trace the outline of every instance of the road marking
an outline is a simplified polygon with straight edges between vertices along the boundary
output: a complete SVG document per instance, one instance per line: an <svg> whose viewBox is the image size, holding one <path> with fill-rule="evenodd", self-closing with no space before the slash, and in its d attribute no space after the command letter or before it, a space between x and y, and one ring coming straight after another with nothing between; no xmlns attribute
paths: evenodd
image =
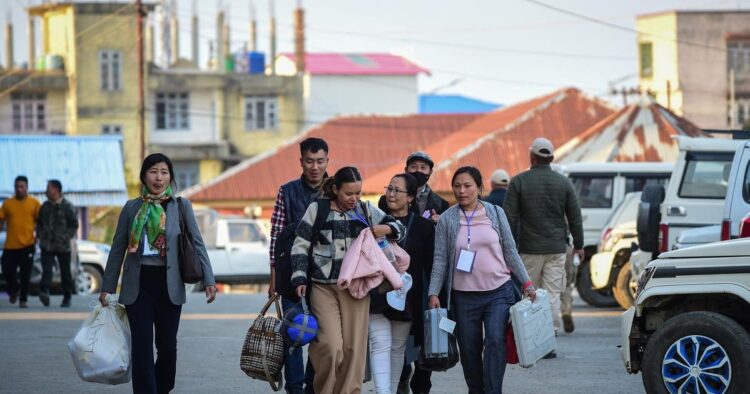
<svg viewBox="0 0 750 394"><path fill-rule="evenodd" d="M20 312L11 312L9 313L0 313L0 321L14 321L37 320L77 320L84 321L89 315L89 313L81 312L32 312L28 313ZM181 320L251 320L258 317L258 313L186 313L181 316Z"/></svg>
<svg viewBox="0 0 750 394"><path fill-rule="evenodd" d="M599 310L597 311L573 311L572 315L575 319L575 317L618 317L623 315L624 311L620 310Z"/></svg>

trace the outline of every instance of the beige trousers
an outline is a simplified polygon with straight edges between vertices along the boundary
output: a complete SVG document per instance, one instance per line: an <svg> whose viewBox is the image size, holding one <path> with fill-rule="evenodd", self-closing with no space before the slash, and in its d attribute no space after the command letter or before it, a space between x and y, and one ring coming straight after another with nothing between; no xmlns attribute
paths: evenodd
<svg viewBox="0 0 750 394"><path fill-rule="evenodd" d="M544 289L549 292L554 326L556 331L560 328L561 324L560 309L560 298L562 290L565 284L565 266L567 253L559 253L555 254L520 254L527 271L535 287Z"/></svg>
<svg viewBox="0 0 750 394"><path fill-rule="evenodd" d="M565 274L565 284L561 296L561 311L562 315L572 315L572 292L575 286L576 273L573 264L573 258L572 247L568 247L568 252L566 253Z"/></svg>
<svg viewBox="0 0 750 394"><path fill-rule="evenodd" d="M339 394L360 393L364 378L367 349L369 309L369 297L359 300L355 299L345 290L341 290L335 285L325 285L313 283L311 297L311 308L319 323L318 339L310 344L309 353L315 373L314 384L315 392L319 394Z"/></svg>

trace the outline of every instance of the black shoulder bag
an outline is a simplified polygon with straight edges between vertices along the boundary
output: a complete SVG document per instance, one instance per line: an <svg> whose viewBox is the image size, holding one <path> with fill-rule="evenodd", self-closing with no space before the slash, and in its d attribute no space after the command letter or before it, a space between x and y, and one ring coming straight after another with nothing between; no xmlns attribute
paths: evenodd
<svg viewBox="0 0 750 394"><path fill-rule="evenodd" d="M184 283L193 284L203 280L203 271L199 255L192 236L186 225L186 218L182 202L182 198L178 197L177 200L179 215L179 221L180 233L178 237L178 249L179 265L181 277Z"/></svg>

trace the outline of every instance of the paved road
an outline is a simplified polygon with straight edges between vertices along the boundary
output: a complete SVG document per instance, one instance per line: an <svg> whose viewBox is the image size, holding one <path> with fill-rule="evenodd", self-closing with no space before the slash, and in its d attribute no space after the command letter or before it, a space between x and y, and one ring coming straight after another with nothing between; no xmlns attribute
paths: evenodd
<svg viewBox="0 0 750 394"><path fill-rule="evenodd" d="M30 299L30 308L24 311L9 303L6 295L0 297L0 393L131 393L130 385L107 386L79 381L65 344L74 335L95 297L75 297L73 308L66 310L57 309L61 297L53 297L52 307L44 309L36 298ZM247 377L239 370L239 355L244 336L252 318L261 308L265 297L259 294L222 294L214 304L207 306L199 294L191 294L184 309L178 340L178 372L175 393L231 393L248 392L255 393L272 392L267 384ZM620 311L615 309L593 309L577 300L574 314L577 329L573 335L564 335L558 338L558 359L544 360L528 370L511 365L506 372L504 390L509 393L644 393L640 375L628 375L624 370L617 349ZM433 393L456 393L467 392L459 366L449 371L433 375ZM364 393L375 392L371 382L363 387Z"/></svg>

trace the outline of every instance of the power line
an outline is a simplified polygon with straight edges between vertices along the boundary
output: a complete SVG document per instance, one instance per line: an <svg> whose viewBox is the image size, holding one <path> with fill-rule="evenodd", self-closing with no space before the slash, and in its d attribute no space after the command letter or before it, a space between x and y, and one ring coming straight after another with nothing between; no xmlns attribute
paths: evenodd
<svg viewBox="0 0 750 394"><path fill-rule="evenodd" d="M558 7L536 0L525 0L526 2L561 13L611 28L639 35L643 35L672 41L676 43L724 52L726 52L726 48L712 46L705 44L681 40L675 38L657 35L649 32L645 32L635 29L615 24L610 22L585 15Z"/></svg>
<svg viewBox="0 0 750 394"><path fill-rule="evenodd" d="M593 55L589 53L572 53L549 51L543 51L496 47L473 44L469 44L437 41L400 37L371 35L371 34L350 31L319 28L309 26L310 29L326 34L357 36L387 40L404 42L421 44L433 46L458 48L506 54L517 54L532 55L574 59L585 59L627 61L632 61L636 59L631 57L612 55Z"/></svg>

